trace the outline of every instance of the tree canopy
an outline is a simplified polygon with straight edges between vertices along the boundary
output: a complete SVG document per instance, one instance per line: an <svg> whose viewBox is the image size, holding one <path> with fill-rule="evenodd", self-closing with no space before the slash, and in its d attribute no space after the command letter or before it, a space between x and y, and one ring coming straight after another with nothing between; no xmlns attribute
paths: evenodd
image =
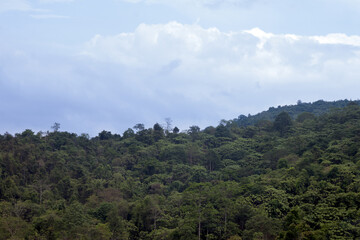
<svg viewBox="0 0 360 240"><path fill-rule="evenodd" d="M156 122L151 129L140 123L127 130L121 135L104 130L91 139L87 134L78 135L58 130L45 133L35 133L29 129L14 135L7 133L0 135L0 239L170 239L176 240L199 239L249 240L256 239L360 239L360 106L353 104L318 115L308 111L298 114L295 121L289 113L281 111L273 120L264 120L253 125L240 126L232 121L222 121L218 126L201 129L194 125L182 132L176 127L171 131L169 125L165 128Z"/></svg>

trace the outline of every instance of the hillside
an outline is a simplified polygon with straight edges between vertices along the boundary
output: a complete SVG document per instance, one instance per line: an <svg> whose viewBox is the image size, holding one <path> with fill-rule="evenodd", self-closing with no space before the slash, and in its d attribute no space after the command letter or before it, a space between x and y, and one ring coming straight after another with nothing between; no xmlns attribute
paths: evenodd
<svg viewBox="0 0 360 240"><path fill-rule="evenodd" d="M13 136L9 134L0 135L0 239L172 239L176 240L211 239L251 240L256 239L360 239L360 106L353 102L334 110L321 114L320 109L330 109L329 105L321 101L311 104L283 107L288 113L281 111L272 120L245 127L224 123L201 131L198 126L191 126L186 133L165 130L158 124L146 129L141 123L119 135L104 130L97 137L91 138L85 134L79 136L72 133L57 131L45 133L28 130ZM275 107L267 112L275 115ZM311 113L301 113L300 107Z"/></svg>
<svg viewBox="0 0 360 240"><path fill-rule="evenodd" d="M253 115L244 116L246 115L241 115L236 119L232 120L239 126L245 126L254 125L260 121L266 120L273 121L275 120L276 116L282 112L287 112L291 118L295 120L299 114L306 112L311 113L317 116L319 116L332 110L339 108L343 108L351 102L355 103L360 104L360 100L351 101L347 100L340 100L331 102L320 100L312 103L305 103L298 101L297 105L288 105L275 107L271 107L266 111Z"/></svg>

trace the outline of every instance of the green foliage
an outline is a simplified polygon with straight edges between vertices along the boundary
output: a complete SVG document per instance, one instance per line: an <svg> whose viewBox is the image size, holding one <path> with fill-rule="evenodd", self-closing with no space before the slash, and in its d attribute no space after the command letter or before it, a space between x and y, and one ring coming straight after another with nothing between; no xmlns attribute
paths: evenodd
<svg viewBox="0 0 360 240"><path fill-rule="evenodd" d="M275 119L273 126L276 131L280 132L281 136L282 135L289 130L290 126L292 125L292 121L288 113L284 112L283 112L279 114Z"/></svg>
<svg viewBox="0 0 360 240"><path fill-rule="evenodd" d="M36 134L28 129L14 136L7 133L0 135L0 239L171 239L175 240L202 239L232 239L360 239L360 233L360 124L360 108L356 103L345 101L329 103L319 101L312 104L298 102L296 106L274 108L255 116L241 116L238 120L228 121L222 120L217 127L210 126L201 131L198 126L191 126L187 132L179 133L178 128L164 130L158 122L151 128L146 129L143 124L138 124L124 132L122 136L103 130L94 139L85 134L79 135L58 131ZM330 111L330 107L344 107Z"/></svg>
<svg viewBox="0 0 360 240"><path fill-rule="evenodd" d="M328 102L321 100L312 103L308 103L298 102L297 105L288 105L275 107L271 107L266 111L264 111L255 115L250 115L246 116L241 114L238 118L233 120L239 126L245 127L246 126L254 125L261 121L266 120L274 121L276 117L282 112L287 112L292 119L297 119L298 115L300 121L305 118L310 117L309 113L315 116L319 116L329 112L333 109L339 108L343 108L349 105L352 106L359 106L360 100L355 101L343 100L336 101L332 102ZM304 115L300 117L303 113Z"/></svg>

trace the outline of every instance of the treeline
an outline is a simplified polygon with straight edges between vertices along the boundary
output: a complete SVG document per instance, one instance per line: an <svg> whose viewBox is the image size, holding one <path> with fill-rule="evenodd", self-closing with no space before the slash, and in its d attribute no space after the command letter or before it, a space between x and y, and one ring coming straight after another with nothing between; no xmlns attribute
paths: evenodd
<svg viewBox="0 0 360 240"><path fill-rule="evenodd" d="M306 103L299 100L296 105L288 105L275 107L271 107L266 111L253 115L244 116L246 115L241 115L237 118L232 120L231 122L241 127L249 126L254 125L262 121L267 120L274 121L277 116L282 112L287 112L291 118L295 120L299 114L306 112L314 114L315 116L319 116L333 110L346 107L350 103L355 103L360 104L360 100L351 101L344 99L346 100L341 100L329 102L327 101L321 100L311 103Z"/></svg>
<svg viewBox="0 0 360 240"><path fill-rule="evenodd" d="M347 107L335 110L319 116L305 112L292 119L287 112L280 112L273 121L265 120L244 128L223 120L217 127L208 127L203 130L193 125L185 132L156 124L151 129L139 124L119 135L104 131L92 139L86 134L79 135L60 131L56 124L53 132L44 133L27 130L14 136L10 134L0 135L0 239L171 239L175 240L246 239L360 239L360 106L350 101Z"/></svg>

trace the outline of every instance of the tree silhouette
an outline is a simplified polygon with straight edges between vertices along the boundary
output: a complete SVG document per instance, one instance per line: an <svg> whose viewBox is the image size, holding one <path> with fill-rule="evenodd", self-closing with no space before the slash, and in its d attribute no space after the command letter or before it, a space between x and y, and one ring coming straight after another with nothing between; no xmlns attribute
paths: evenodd
<svg viewBox="0 0 360 240"><path fill-rule="evenodd" d="M55 122L53 126L50 127L55 131L53 132L57 132L60 128L60 123Z"/></svg>

